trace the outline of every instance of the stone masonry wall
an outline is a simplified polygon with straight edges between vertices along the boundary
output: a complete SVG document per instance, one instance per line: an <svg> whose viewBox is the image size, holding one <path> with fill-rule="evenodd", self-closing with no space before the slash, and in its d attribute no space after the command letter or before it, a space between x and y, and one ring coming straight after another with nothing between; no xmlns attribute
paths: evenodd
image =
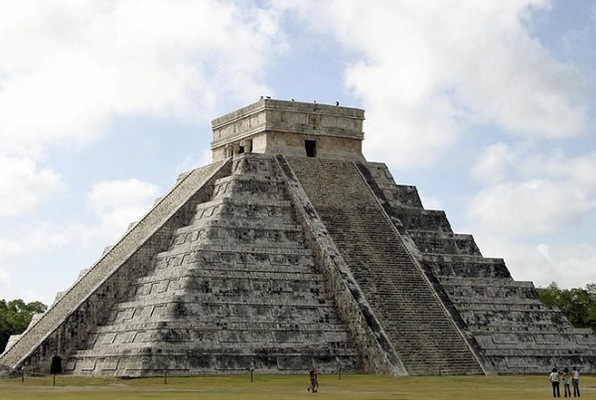
<svg viewBox="0 0 596 400"><path fill-rule="evenodd" d="M106 310L117 300L125 295L131 277L145 273L145 268L155 252L159 251L164 239L170 237L173 229L186 221L194 207L187 202L195 203L209 195L209 183L225 166L226 162L218 162L193 171L187 175L136 224L92 267L83 275L32 325L21 336L18 341L0 356L0 365L6 365L14 369L24 366L42 372L48 372L53 355L66 359L69 353L85 342L89 331L107 315Z"/></svg>
<svg viewBox="0 0 596 400"><path fill-rule="evenodd" d="M324 279L316 265L287 197L287 186L276 171L273 157L256 154L245 154L232 159L231 175L216 180L212 197L197 205L194 218L185 226L177 228L166 242L167 248L155 255L149 272L129 282L128 297L112 306L107 320L92 330L88 343L69 358L66 371L78 375L161 376L166 369L169 375L189 375L245 372L251 368L261 373L304 372L314 363L320 371L331 372L340 367L346 372L360 369L359 358L348 336L348 329L338 318L333 298L324 287Z"/></svg>

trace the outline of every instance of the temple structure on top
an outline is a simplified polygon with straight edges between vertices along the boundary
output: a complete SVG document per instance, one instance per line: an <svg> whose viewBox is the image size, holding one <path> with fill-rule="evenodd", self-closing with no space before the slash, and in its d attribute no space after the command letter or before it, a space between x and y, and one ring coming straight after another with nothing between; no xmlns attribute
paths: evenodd
<svg viewBox="0 0 596 400"><path fill-rule="evenodd" d="M213 136L212 149L214 161L244 153L283 154L290 156L301 156L327 158L334 158L363 161L362 151L364 111L359 109L312 103L264 99L258 102L216 119L212 123Z"/></svg>
<svg viewBox="0 0 596 400"><path fill-rule="evenodd" d="M322 371L362 372L404 375L544 373L553 367L578 366L586 373L596 372L596 337L591 330L574 328L560 311L541 304L532 283L513 280L503 259L485 258L470 234L454 233L444 211L424 209L415 187L396 183L385 164L367 161L362 153L364 111L356 108L266 99L213 120L212 163L181 175L172 189L162 198L65 291L58 294L46 313L35 317L25 333L12 337L0 360L0 372L65 373L79 375L146 376L242 373L248 370L272 373L302 373L314 364Z"/></svg>

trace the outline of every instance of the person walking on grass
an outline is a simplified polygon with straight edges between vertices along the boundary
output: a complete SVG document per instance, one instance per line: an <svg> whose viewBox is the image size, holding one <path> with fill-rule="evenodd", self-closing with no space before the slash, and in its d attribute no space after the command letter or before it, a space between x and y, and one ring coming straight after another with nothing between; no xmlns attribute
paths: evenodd
<svg viewBox="0 0 596 400"><path fill-rule="evenodd" d="M551 383L553 392L553 397L560 397L559 377L559 373L557 372L557 368L553 368L551 374L549 375L549 379Z"/></svg>
<svg viewBox="0 0 596 400"><path fill-rule="evenodd" d="M311 392L316 393L318 390L318 372L314 365L312 366L309 372L310 385L307 389L308 392L313 391Z"/></svg>

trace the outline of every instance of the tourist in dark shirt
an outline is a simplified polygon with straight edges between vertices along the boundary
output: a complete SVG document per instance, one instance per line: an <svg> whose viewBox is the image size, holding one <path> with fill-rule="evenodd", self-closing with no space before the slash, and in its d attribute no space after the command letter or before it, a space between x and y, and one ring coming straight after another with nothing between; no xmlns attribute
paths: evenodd
<svg viewBox="0 0 596 400"><path fill-rule="evenodd" d="M314 366L309 371L310 385L307 389L310 393L311 389L314 394L318 391L318 372Z"/></svg>

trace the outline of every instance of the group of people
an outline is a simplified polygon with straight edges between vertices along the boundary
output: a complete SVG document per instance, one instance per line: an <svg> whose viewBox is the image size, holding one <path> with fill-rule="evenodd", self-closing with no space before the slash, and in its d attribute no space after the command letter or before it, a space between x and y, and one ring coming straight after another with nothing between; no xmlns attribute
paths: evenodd
<svg viewBox="0 0 596 400"><path fill-rule="evenodd" d="M549 375L549 379L551 383L553 392L553 397L560 397L560 382L563 381L564 391L564 397L571 397L571 384L573 387L573 397L580 397L579 380L579 370L577 367L573 367L571 373L568 368L564 368L563 372L558 372L557 368L553 368L551 374Z"/></svg>

